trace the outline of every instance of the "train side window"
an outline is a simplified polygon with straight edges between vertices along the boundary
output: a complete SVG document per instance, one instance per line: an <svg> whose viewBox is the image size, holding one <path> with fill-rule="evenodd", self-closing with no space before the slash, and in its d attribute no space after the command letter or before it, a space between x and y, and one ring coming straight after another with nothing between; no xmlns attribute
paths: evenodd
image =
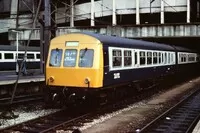
<svg viewBox="0 0 200 133"><path fill-rule="evenodd" d="M122 54L121 50L114 50L112 51L113 59L113 67L121 67L122 65Z"/></svg>
<svg viewBox="0 0 200 133"><path fill-rule="evenodd" d="M18 57L18 59L23 59L24 55L25 54L20 54L19 52Z"/></svg>
<svg viewBox="0 0 200 133"><path fill-rule="evenodd" d="M146 53L144 51L140 51L140 65L145 65L145 64L146 60L145 62L146 58Z"/></svg>
<svg viewBox="0 0 200 133"><path fill-rule="evenodd" d="M161 64L161 53L159 51L158 56L158 63Z"/></svg>
<svg viewBox="0 0 200 133"><path fill-rule="evenodd" d="M147 52L147 64L152 64L152 52Z"/></svg>
<svg viewBox="0 0 200 133"><path fill-rule="evenodd" d="M161 56L161 62L163 65L164 61L164 53L162 51Z"/></svg>
<svg viewBox="0 0 200 133"><path fill-rule="evenodd" d="M168 53L168 64L170 64L170 53Z"/></svg>
<svg viewBox="0 0 200 133"><path fill-rule="evenodd" d="M40 59L40 54L36 54L36 59Z"/></svg>
<svg viewBox="0 0 200 133"><path fill-rule="evenodd" d="M136 50L135 55L135 65L139 64L138 63L138 60L137 62L138 58L137 54L138 55Z"/></svg>
<svg viewBox="0 0 200 133"><path fill-rule="evenodd" d="M167 64L167 52L165 52L164 55L164 64Z"/></svg>
<svg viewBox="0 0 200 133"><path fill-rule="evenodd" d="M181 56L181 62L184 62L184 57L182 53Z"/></svg>
<svg viewBox="0 0 200 133"><path fill-rule="evenodd" d="M124 66L131 66L132 64L132 51L130 50L124 50Z"/></svg>
<svg viewBox="0 0 200 133"><path fill-rule="evenodd" d="M27 59L34 59L34 54L27 54Z"/></svg>
<svg viewBox="0 0 200 133"><path fill-rule="evenodd" d="M5 53L4 57L6 58L4 59L14 59L13 53Z"/></svg>
<svg viewBox="0 0 200 133"><path fill-rule="evenodd" d="M79 67L92 67L93 65L94 51L95 50L84 48L86 49L81 49L80 52L79 56L80 54L79 59Z"/></svg>
<svg viewBox="0 0 200 133"><path fill-rule="evenodd" d="M0 52L0 59L2 59L2 54Z"/></svg>
<svg viewBox="0 0 200 133"><path fill-rule="evenodd" d="M173 53L170 53L171 57L170 64L172 64L174 62Z"/></svg>
<svg viewBox="0 0 200 133"><path fill-rule="evenodd" d="M76 49L66 49L64 55L64 62L63 66L66 67L74 67L76 65L77 51Z"/></svg>
<svg viewBox="0 0 200 133"><path fill-rule="evenodd" d="M55 48L57 49L52 49L51 52L50 57L49 66L54 67L60 67L61 63L62 55L63 50L61 49Z"/></svg>
<svg viewBox="0 0 200 133"><path fill-rule="evenodd" d="M183 54L179 53L179 57L178 62L181 63L182 61L182 55Z"/></svg>
<svg viewBox="0 0 200 133"><path fill-rule="evenodd" d="M158 63L157 52L153 52L153 64L157 64Z"/></svg>

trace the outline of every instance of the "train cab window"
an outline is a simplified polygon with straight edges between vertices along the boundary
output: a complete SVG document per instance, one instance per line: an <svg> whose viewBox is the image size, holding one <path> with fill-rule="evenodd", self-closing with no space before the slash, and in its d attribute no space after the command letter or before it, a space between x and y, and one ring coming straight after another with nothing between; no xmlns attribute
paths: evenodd
<svg viewBox="0 0 200 133"><path fill-rule="evenodd" d="M40 54L36 54L36 58L39 59L40 59Z"/></svg>
<svg viewBox="0 0 200 133"><path fill-rule="evenodd" d="M27 54L27 59L34 59L34 54Z"/></svg>
<svg viewBox="0 0 200 133"><path fill-rule="evenodd" d="M124 50L124 66L131 66L132 64L132 54L131 50Z"/></svg>
<svg viewBox="0 0 200 133"><path fill-rule="evenodd" d="M50 57L49 66L54 67L60 67L61 63L62 54L63 50L61 49L55 48L57 49L52 49L51 52Z"/></svg>
<svg viewBox="0 0 200 133"><path fill-rule="evenodd" d="M113 63L113 67L121 67L122 65L122 54L121 50L113 50L112 53L112 57L113 61L112 59Z"/></svg>
<svg viewBox="0 0 200 133"><path fill-rule="evenodd" d="M157 52L153 52L153 64L157 64L158 63Z"/></svg>
<svg viewBox="0 0 200 133"><path fill-rule="evenodd" d="M92 67L93 65L94 51L95 50L84 48L86 49L81 49L79 55L80 55L79 58L79 67Z"/></svg>
<svg viewBox="0 0 200 133"><path fill-rule="evenodd" d="M140 51L140 65L145 65L146 61L146 53L144 51Z"/></svg>
<svg viewBox="0 0 200 133"><path fill-rule="evenodd" d="M152 64L152 52L147 52L147 64Z"/></svg>
<svg viewBox="0 0 200 133"><path fill-rule="evenodd" d="M4 59L13 59L14 58L13 53L5 53L4 57L6 58Z"/></svg>
<svg viewBox="0 0 200 133"><path fill-rule="evenodd" d="M77 51L78 50L72 49L66 49L64 55L64 62L63 66L66 67L74 67L76 65Z"/></svg>

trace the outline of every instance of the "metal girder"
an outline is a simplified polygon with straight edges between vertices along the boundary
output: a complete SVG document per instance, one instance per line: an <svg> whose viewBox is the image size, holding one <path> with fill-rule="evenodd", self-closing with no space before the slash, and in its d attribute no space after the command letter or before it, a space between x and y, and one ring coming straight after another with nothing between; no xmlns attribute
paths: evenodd
<svg viewBox="0 0 200 133"><path fill-rule="evenodd" d="M195 23L197 24L182 24L154 25L146 25L134 26L118 27L114 27L110 26L106 27L88 27L78 28L62 27L58 27L56 31L56 34L57 36L69 33L71 32L88 31L94 32L102 34L115 35L123 37L132 38L154 38L173 37L200 37L200 23ZM21 31L23 32L19 37L20 40L27 40L30 32L30 29L22 29ZM39 40L40 38L40 29L38 29L36 28L33 32L32 38L30 39L35 40ZM9 40L15 40L15 35L11 32L9 32Z"/></svg>

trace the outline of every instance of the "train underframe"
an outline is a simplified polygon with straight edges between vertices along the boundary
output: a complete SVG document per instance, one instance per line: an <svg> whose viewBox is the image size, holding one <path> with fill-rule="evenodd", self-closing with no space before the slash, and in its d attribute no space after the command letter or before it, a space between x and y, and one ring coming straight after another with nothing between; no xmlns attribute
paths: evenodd
<svg viewBox="0 0 200 133"><path fill-rule="evenodd" d="M46 105L53 107L56 106L61 106L66 105L64 106L73 105L84 103L93 102L90 104L97 104L94 102L97 102L101 104L105 103L109 100L120 99L118 98L123 98L124 96L135 95L139 92L145 89L149 89L154 87L158 85L163 79L164 78L157 78L155 79L149 79L141 81L133 81L121 84L110 86L109 86L102 88L76 88L60 86L47 86L44 90L44 96Z"/></svg>

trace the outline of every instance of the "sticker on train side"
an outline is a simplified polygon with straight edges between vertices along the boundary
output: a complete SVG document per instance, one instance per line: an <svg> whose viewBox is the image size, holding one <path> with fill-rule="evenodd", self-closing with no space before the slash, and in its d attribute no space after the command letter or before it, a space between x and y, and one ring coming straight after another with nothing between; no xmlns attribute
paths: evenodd
<svg viewBox="0 0 200 133"><path fill-rule="evenodd" d="M114 79L116 79L120 78L120 73L114 73Z"/></svg>

